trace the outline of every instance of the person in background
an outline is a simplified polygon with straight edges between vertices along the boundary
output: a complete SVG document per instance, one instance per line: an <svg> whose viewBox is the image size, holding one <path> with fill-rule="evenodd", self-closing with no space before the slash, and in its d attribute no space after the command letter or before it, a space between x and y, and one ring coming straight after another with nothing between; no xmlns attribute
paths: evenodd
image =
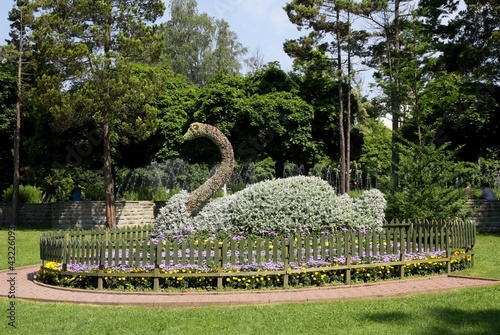
<svg viewBox="0 0 500 335"><path fill-rule="evenodd" d="M487 200L489 201L493 200L497 200L496 196L492 189L490 187L489 183L484 183L480 186L482 187L482 192L481 199Z"/></svg>
<svg viewBox="0 0 500 335"><path fill-rule="evenodd" d="M77 184L73 189L71 192L70 199L72 201L76 202L81 201L82 196L82 192L80 186Z"/></svg>

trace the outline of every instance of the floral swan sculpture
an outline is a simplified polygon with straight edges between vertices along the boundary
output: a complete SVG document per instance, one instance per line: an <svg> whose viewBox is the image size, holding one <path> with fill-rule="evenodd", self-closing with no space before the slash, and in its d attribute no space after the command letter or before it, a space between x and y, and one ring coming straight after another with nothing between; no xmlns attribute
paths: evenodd
<svg viewBox="0 0 500 335"><path fill-rule="evenodd" d="M182 191L173 197L161 208L156 220L152 236L156 238L196 231L214 234L220 233L281 234L334 231L338 229L381 229L385 219L386 202L382 193L376 189L365 191L361 198L353 199L346 195L336 195L334 189L328 182L317 177L301 176L259 182L231 195L213 199L214 194L229 181L234 165L234 154L231 144L224 134L214 126L201 123L192 123L184 136L185 141L201 137L209 138L219 147L222 159L221 164L214 175L192 193Z"/></svg>

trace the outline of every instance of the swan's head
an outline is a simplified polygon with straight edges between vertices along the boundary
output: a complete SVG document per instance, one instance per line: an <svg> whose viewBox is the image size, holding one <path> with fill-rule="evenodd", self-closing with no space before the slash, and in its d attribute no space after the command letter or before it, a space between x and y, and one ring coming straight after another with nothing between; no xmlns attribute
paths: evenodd
<svg viewBox="0 0 500 335"><path fill-rule="evenodd" d="M192 123L189 127L188 131L183 135L183 139L186 140L191 140L198 137L202 136L201 131L203 127L203 124L199 123Z"/></svg>

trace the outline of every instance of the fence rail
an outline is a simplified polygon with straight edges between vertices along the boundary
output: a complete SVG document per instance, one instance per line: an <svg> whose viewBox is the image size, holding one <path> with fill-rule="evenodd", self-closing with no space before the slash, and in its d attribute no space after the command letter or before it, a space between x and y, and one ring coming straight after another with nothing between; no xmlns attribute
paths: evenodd
<svg viewBox="0 0 500 335"><path fill-rule="evenodd" d="M404 265L419 262L446 262L447 272L451 271L451 263L454 258L453 251L462 250L473 259L476 229L474 222L464 221L416 221L388 222L381 232L365 232L341 231L331 234L318 236L304 235L254 238L209 240L201 241L193 238L181 240L168 239L160 241L150 239L151 227L134 228L115 230L71 231L53 232L40 235L40 254L43 269L48 261L62 263L61 276L83 275L81 272L68 271L68 266L78 264L97 269L84 275L98 277L98 289L103 289L103 277L144 277L153 278L154 289L159 290L159 279L180 276L167 269L177 266L192 266L198 269L198 273L183 273L183 277L217 277L217 286L222 289L224 277L245 276L269 274L283 276L283 285L287 288L289 275L304 272L337 270L346 270L345 282L349 283L351 279L351 271L361 267L368 268L384 266L399 266L401 279L405 274ZM109 273L104 270L111 266L145 269L149 272L133 273ZM439 256L428 260L418 256L415 260L415 255L427 255L439 252ZM238 272L228 271L237 267L244 270Z"/></svg>

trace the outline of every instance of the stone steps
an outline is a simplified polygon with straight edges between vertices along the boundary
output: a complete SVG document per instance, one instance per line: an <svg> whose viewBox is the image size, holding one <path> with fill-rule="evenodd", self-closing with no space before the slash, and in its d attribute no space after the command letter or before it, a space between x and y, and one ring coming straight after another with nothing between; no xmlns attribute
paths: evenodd
<svg viewBox="0 0 500 335"><path fill-rule="evenodd" d="M474 213L469 217L476 222L477 231L482 232L500 232L500 200L493 201L477 200L469 200L468 205L473 209Z"/></svg>

